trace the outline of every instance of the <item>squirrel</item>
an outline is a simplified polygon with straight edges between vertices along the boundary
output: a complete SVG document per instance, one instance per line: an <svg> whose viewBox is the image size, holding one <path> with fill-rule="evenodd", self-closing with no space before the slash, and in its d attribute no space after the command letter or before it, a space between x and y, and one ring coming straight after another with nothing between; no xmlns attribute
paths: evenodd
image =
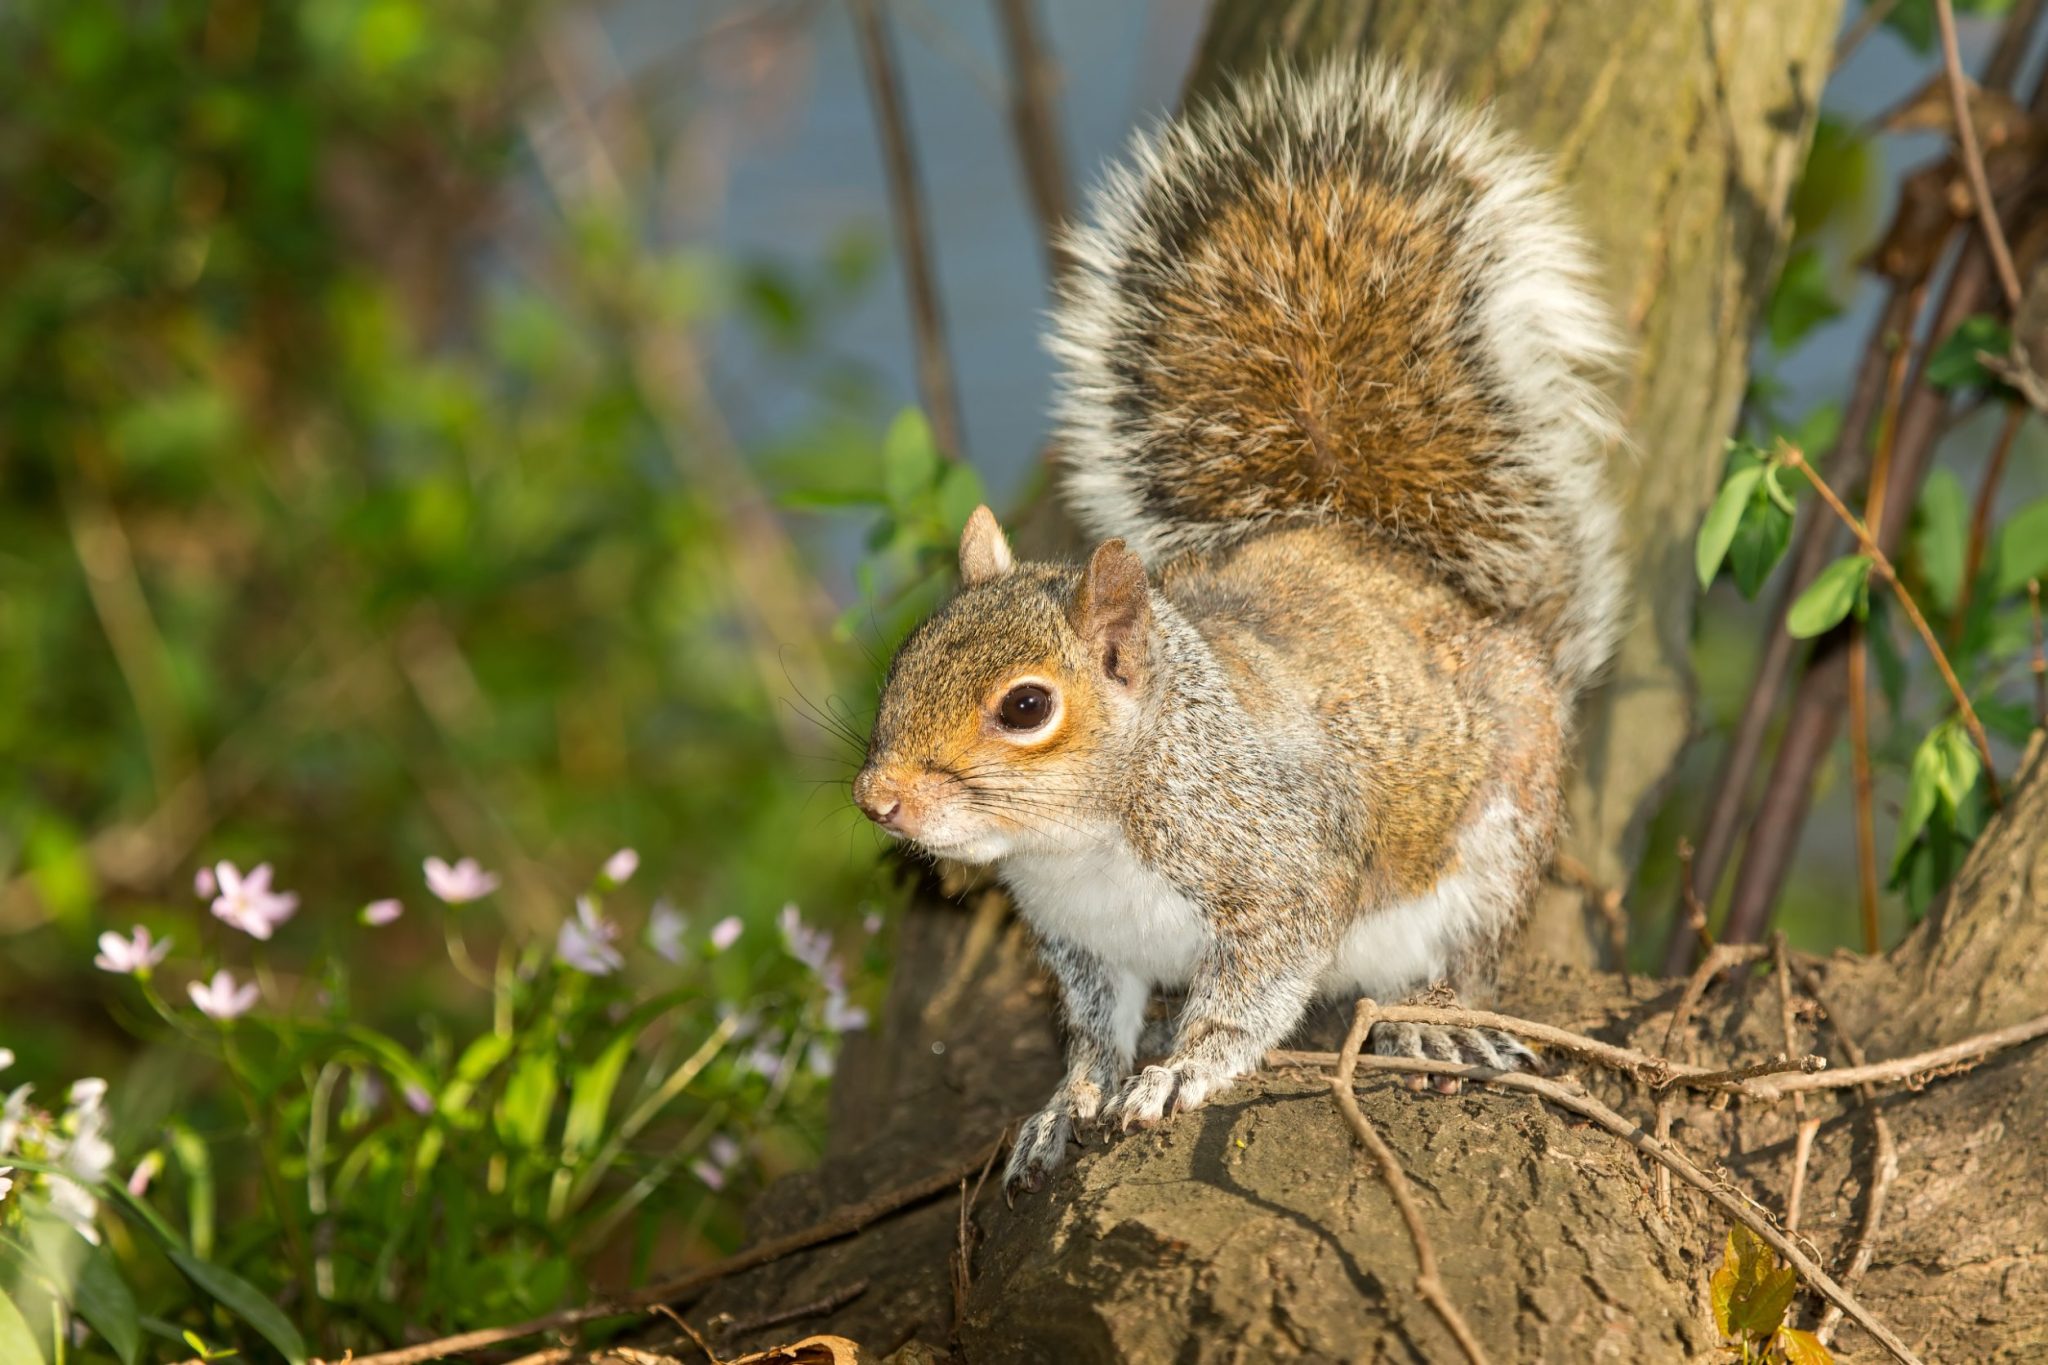
<svg viewBox="0 0 2048 1365"><path fill-rule="evenodd" d="M1068 1074L1014 1142L1005 1185L1039 1189L1081 1124L1145 1127L1202 1104L1286 1038L1317 998L1412 998L1431 990L1481 1002L1554 852L1575 699L1608 660L1625 611L1617 515L1601 485L1619 425L1597 382L1619 353L1582 246L1540 160L1430 86L1383 64L1338 61L1307 73L1276 66L1145 135L1093 195L1093 224L1068 230L1072 268L1053 313L1063 491L1079 522L1104 538L1083 568L1018 561L986 506L974 511L959 542L960 591L902 643L888 670L853 800L878 826L934 857L990 865L1035 933L1063 1002ZM1380 1024L1375 1051L1506 1069L1541 1065L1518 1040L1492 1031ZM1167 1056L1132 1073L1152 991L1186 992Z"/></svg>

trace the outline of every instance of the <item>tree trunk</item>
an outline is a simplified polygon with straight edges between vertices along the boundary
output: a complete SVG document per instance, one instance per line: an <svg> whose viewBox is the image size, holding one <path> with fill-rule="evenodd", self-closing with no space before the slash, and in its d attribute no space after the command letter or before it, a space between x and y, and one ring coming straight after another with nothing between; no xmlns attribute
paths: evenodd
<svg viewBox="0 0 2048 1365"><path fill-rule="evenodd" d="M1442 77L1558 158L1636 351L1613 387L1636 446L1611 471L1626 507L1639 612L1609 684L1588 703L1575 792L1576 854L1606 883L1625 884L1649 809L1688 733L1691 544L1745 380L1748 335L1786 237L1785 205L1810 133L1839 6L1710 0L1493 0L1448 7L1425 0L1223 0L1190 79L1190 99L1274 53L1380 52ZM918 1205L858 1236L729 1280L693 1313L698 1322L755 1318L868 1283L850 1304L802 1324L733 1334L726 1355L818 1329L852 1335L875 1357L1017 1362L1462 1359L1414 1288L1415 1257L1375 1166L1359 1151L1318 1075L1264 1073L1158 1131L1094 1143L1041 1194L964 1213L953 1197ZM1650 1172L1627 1145L1509 1093L1420 1098L1369 1076L1359 1099L1414 1181L1448 1287L1495 1361L1721 1359L1703 1291L1727 1224L1682 1186L1663 1210ZM1044 1101L1060 1071L1049 987L997 891L925 887L900 925L895 985L875 1039L850 1050L836 1091L832 1156L819 1170L778 1183L756 1207L756 1237L772 1238L960 1160ZM2048 1359L2048 1045L2035 1043L1919 1091L1881 1095L1901 1163L1861 1296L1930 1361ZM2038 975L2048 944L2048 780L2037 744L2004 814L1976 848L1948 903L1889 958L1816 965L1840 1024L1877 1059L1923 1049L2048 1010ZM1578 897L1560 897L1543 911L1502 1004L1508 1011L1659 1052L1680 989L1598 973ZM1871 1123L1853 1093L1806 1098L1819 1127L1800 1231L1839 1275L1870 1197ZM1789 1181L1792 1104L1680 1107L1676 1141L1779 1213ZM1710 994L1682 1043L1700 1059L1730 1064L1776 1056L1784 1047L1776 989L1766 974ZM1648 1123L1653 1099L1612 1075L1566 1064L1610 1104ZM1794 1047L1843 1058L1832 1027L1806 1022ZM1839 1346L1870 1361L1878 1348L1847 1327ZM965 1227L973 1272L964 1285L951 1276Z"/></svg>

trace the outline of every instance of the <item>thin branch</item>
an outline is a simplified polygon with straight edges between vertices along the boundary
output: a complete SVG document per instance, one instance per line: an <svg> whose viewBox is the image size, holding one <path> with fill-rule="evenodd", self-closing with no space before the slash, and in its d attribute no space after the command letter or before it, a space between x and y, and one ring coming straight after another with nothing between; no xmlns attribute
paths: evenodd
<svg viewBox="0 0 2048 1365"><path fill-rule="evenodd" d="M852 1235L873 1222L951 1190L961 1179L983 1168L989 1156L986 1147L968 1159L926 1178L870 1198L804 1228L741 1251L708 1265L606 1300L506 1326L478 1329L402 1348L352 1358L349 1365L418 1365L601 1319L633 1315L688 1296L732 1275L764 1265L811 1247Z"/></svg>
<svg viewBox="0 0 2048 1365"><path fill-rule="evenodd" d="M1897 1147L1887 1118L1876 1104L1872 1086L1866 1083L1857 1086L1860 1100L1871 1116L1874 1144L1873 1163L1866 1193L1864 1217L1857 1233L1856 1249L1842 1279L1845 1285L1853 1285L1868 1268L1873 1258L1888 1190L1898 1171ZM1817 978L1810 972L1803 975L1810 994L1820 1003L1853 1070L1867 1066L1867 1058L1856 1041L1842 1028L1838 1016L1828 1009L1821 995ZM1830 1344L1843 1316L1838 1308L1831 1303L1814 1332L1823 1345Z"/></svg>
<svg viewBox="0 0 2048 1365"><path fill-rule="evenodd" d="M1757 764L1763 754L1771 723L1799 642L1781 627L1791 605L1827 564L1834 523L1807 505L1796 514L1788 571L1772 605L1762 653L1741 713L1716 774L1691 873L1681 883L1682 892L1667 945L1664 972L1675 976L1690 963L1694 938L1686 929L1694 903L1712 903L1733 852ZM1866 459L1872 425L1879 420L1894 356L1910 350L1910 331L1923 299L1922 287L1900 283L1893 288L1868 338L1837 438L1826 462L1830 478L1847 485Z"/></svg>
<svg viewBox="0 0 2048 1365"><path fill-rule="evenodd" d="M1879 27L1897 4L1899 0L1868 0L1854 24L1837 42L1831 58L1831 70L1838 70L1847 63L1865 40Z"/></svg>
<svg viewBox="0 0 2048 1365"><path fill-rule="evenodd" d="M964 458L961 421L948 350L914 148L903 103L900 82L878 0L848 0L881 144L891 203L891 215L915 339L920 392L936 445L944 458L957 461Z"/></svg>
<svg viewBox="0 0 2048 1365"><path fill-rule="evenodd" d="M870 1280L863 1278L821 1297L804 1303L743 1319L733 1319L723 1314L713 1319L710 1325L714 1334L726 1340L737 1339L768 1328L807 1318L829 1314L859 1298L869 1286Z"/></svg>
<svg viewBox="0 0 2048 1365"><path fill-rule="evenodd" d="M1667 1057L1672 1054L1677 1039L1689 1021L1692 1013L1713 979L1725 970L1755 961L1768 951L1763 945L1719 943L1712 947L1688 979L1668 1025L1661 1049Z"/></svg>
<svg viewBox="0 0 2048 1365"><path fill-rule="evenodd" d="M1962 68L1951 0L1936 0L1937 16L1956 137L1972 191L1976 212L2008 307L2017 311L2023 291L1990 190L1969 107L1968 80Z"/></svg>
<svg viewBox="0 0 2048 1365"><path fill-rule="evenodd" d="M1361 1069L1402 1074L1448 1075L1535 1094L1554 1104L1582 1116L1652 1158L1707 1197L1721 1212L1751 1229L1792 1266L1809 1286L1847 1313L1903 1365L1920 1365L1920 1357L1753 1205L1701 1170L1688 1158L1577 1087L1522 1072L1503 1072L1492 1068L1405 1057L1363 1056L1348 1051L1345 1056Z"/></svg>
<svg viewBox="0 0 2048 1365"><path fill-rule="evenodd" d="M1805 474L1830 508L1855 536L1863 553L1871 559L1874 570L1883 578L1927 648L1963 718L1966 727L1982 759L1987 792L1995 809L2004 803L1993 767L1994 760L1989 742L1974 707L1953 670L1949 660L1911 594L1903 584L1891 562L1863 521L1853 515L1819 472L1812 467L1796 447L1784 446L1786 463Z"/></svg>
<svg viewBox="0 0 2048 1365"><path fill-rule="evenodd" d="M1748 1083L1744 1093L1747 1098L1772 1099L1802 1091L1834 1090L1867 1085L1900 1084L1916 1089L1933 1077L1968 1069L1993 1054L2048 1036L2048 1014L2036 1018L1920 1053L1876 1064L1858 1064L1813 1075L1793 1075Z"/></svg>
<svg viewBox="0 0 2048 1365"><path fill-rule="evenodd" d="M1026 185L1038 226L1051 280L1059 281L1071 265L1059 235L1070 216L1069 186L1055 97L1059 76L1040 38L1033 0L994 0L1009 62L1010 118Z"/></svg>
<svg viewBox="0 0 2048 1365"><path fill-rule="evenodd" d="M1440 1277L1435 1251L1399 1160L1358 1106L1353 1081L1377 1009L1374 1001L1362 998L1355 1006L1353 1020L1330 1083L1336 1104L1363 1146L1372 1154L1408 1231L1419 1264L1414 1288L1433 1308L1472 1365L1485 1365L1487 1358L1468 1324L1449 1296Z"/></svg>
<svg viewBox="0 0 2048 1365"><path fill-rule="evenodd" d="M1818 1117L1800 1119L1796 1133L1792 1173L1785 1217L1785 1227L1788 1235L1796 1236L1801 1218L1803 1194L1814 1140L1822 1123Z"/></svg>
<svg viewBox="0 0 2048 1365"><path fill-rule="evenodd" d="M2005 421L1996 440L1973 504L1963 571L1950 627L1950 642L1952 646L1960 641L1966 622L1974 588L1988 544L1991 514L1997 493L2018 434L2029 411L2023 403L2008 404Z"/></svg>
<svg viewBox="0 0 2048 1365"><path fill-rule="evenodd" d="M1849 718L1859 913L1865 952L1874 955L1880 950L1877 857L1874 806L1874 782L1870 753L1868 679L1868 623L1859 620L1851 623L1848 662Z"/></svg>
<svg viewBox="0 0 2048 1365"><path fill-rule="evenodd" d="M2038 579L2029 579L2028 586L2030 612L2033 640L2033 655L2030 668L2034 681L2036 694L2036 727L2048 728L2048 640L2044 640L2044 633L2040 583Z"/></svg>
<svg viewBox="0 0 2048 1365"><path fill-rule="evenodd" d="M1782 1056L1789 1058L1799 1054L1787 939L1783 929L1774 930L1771 940L1773 971L1779 999L1781 1031L1784 1044ZM1799 1190L1804 1175L1803 1156L1795 1167L1792 1190L1788 1198L1788 1231L1796 1224ZM1801 1129L1805 1128L1805 1101L1803 1095L1795 1094L1793 1098L1794 1113L1801 1118ZM1810 1146L1810 1135L1806 1140Z"/></svg>

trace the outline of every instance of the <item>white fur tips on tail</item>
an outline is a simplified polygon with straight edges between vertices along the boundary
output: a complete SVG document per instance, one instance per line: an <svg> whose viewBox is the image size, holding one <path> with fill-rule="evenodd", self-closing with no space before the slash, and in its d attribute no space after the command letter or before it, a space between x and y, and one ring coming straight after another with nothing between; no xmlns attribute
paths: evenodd
<svg viewBox="0 0 2048 1365"><path fill-rule="evenodd" d="M1067 238L1077 264L1055 314L1065 495L1090 532L1122 538L1147 562L1220 544L1262 526L1300 520L1344 520L1370 526L1423 557L1480 604L1528 619L1547 642L1568 692L1592 680L1610 654L1623 617L1618 520L1606 491L1608 457L1621 438L1598 381L1619 355L1607 308L1546 164L1482 117L1388 65L1338 61L1305 73L1275 67L1144 136L1094 193L1091 222Z"/></svg>

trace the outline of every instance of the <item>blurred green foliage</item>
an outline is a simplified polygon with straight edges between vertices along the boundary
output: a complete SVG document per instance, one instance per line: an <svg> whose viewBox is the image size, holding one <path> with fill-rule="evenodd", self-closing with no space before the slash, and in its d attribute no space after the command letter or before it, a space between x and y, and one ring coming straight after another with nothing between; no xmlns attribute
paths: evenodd
<svg viewBox="0 0 2048 1365"><path fill-rule="evenodd" d="M248 1139L249 1119L219 1074L164 1059L165 1026L90 964L96 935L137 921L238 967L237 947L188 892L194 868L221 858L273 862L306 904L280 933L265 996L343 1007L430 1061L493 1020L492 1001L454 976L429 918L411 915L369 942L353 916L383 895L421 904L420 858L471 853L505 874L505 893L465 928L478 959L552 935L596 860L624 843L645 851L641 884L672 897L696 932L729 914L765 926L787 902L854 919L879 900L874 839L832 788L849 755L831 720L858 720L873 687L874 625L845 622L771 500L828 466L873 488L897 448L859 372L811 364L820 319L861 295L876 255L863 233L813 271L651 244L653 173L589 141L552 156L531 136L535 107L561 95L550 4L527 0L23 0L0 16L0 624L0 1042L21 1054L11 1080L111 1076L121 1150ZM742 450L718 411L702 348L714 328L762 350L816 393L778 450ZM766 1171L808 1160L819 1138L821 1088L780 1096L758 1146ZM216 1161L208 1207L231 1264L254 1253L228 1232L263 1202L246 1164ZM923 517L883 548L929 568L927 537L960 496L935 467L898 491ZM733 957L692 990L695 1015L773 986ZM686 1184L694 1224L716 1244L737 1234L725 1196ZM305 1052L283 1047L253 1071L306 1104ZM878 558L877 592L903 592L902 575ZM174 1162L169 1187L182 1199L196 1177Z"/></svg>

